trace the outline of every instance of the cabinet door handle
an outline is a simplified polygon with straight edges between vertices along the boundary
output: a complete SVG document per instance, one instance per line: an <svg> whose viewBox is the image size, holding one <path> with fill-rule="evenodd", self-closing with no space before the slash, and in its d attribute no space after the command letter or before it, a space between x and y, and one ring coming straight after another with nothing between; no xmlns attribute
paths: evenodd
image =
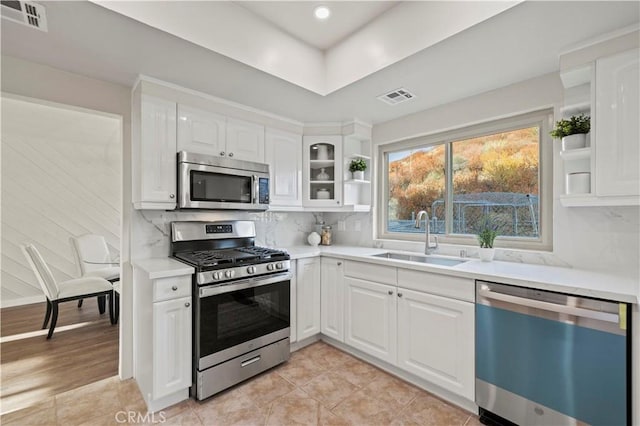
<svg viewBox="0 0 640 426"><path fill-rule="evenodd" d="M220 153L221 156L224 156L225 154L224 150L223 152L222 150Z"/></svg>
<svg viewBox="0 0 640 426"><path fill-rule="evenodd" d="M172 285L172 290L175 291L179 290L178 289L178 288L175 284L173 287Z"/></svg>
<svg viewBox="0 0 640 426"><path fill-rule="evenodd" d="M388 293L389 295L393 295L393 291L389 290Z"/></svg>
<svg viewBox="0 0 640 426"><path fill-rule="evenodd" d="M186 302L185 304L185 308L186 306L187 308L190 306L190 302Z"/></svg>
<svg viewBox="0 0 640 426"><path fill-rule="evenodd" d="M171 194L168 196L172 199L175 198L175 194Z"/></svg>
<svg viewBox="0 0 640 426"><path fill-rule="evenodd" d="M402 293L398 293L398 297L402 297L403 296Z"/></svg>
<svg viewBox="0 0 640 426"><path fill-rule="evenodd" d="M337 204L340 204L340 201L336 201Z"/></svg>
<svg viewBox="0 0 640 426"><path fill-rule="evenodd" d="M337 262L337 265L340 266L342 265L342 262Z"/></svg>
<svg viewBox="0 0 640 426"><path fill-rule="evenodd" d="M234 156L233 152L231 152L227 155L230 157L233 157Z"/></svg>

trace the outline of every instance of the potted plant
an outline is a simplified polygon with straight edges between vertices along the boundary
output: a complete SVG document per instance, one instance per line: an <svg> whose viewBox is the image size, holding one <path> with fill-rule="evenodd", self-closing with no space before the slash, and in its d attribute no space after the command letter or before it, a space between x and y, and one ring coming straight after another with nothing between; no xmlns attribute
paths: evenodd
<svg viewBox="0 0 640 426"><path fill-rule="evenodd" d="M561 119L555 123L555 127L549 134L554 138L562 140L562 147L563 151L586 147L586 135L590 130L590 117L583 114L571 116L569 119Z"/></svg>
<svg viewBox="0 0 640 426"><path fill-rule="evenodd" d="M494 241L498 234L498 227L490 216L485 214L482 217L479 222L477 233L477 238L480 245L479 256L482 261L489 262L495 257Z"/></svg>
<svg viewBox="0 0 640 426"><path fill-rule="evenodd" d="M351 161L349 165L349 171L353 174L353 179L358 180L364 180L364 172L367 168L367 164L365 160L361 158L356 158Z"/></svg>

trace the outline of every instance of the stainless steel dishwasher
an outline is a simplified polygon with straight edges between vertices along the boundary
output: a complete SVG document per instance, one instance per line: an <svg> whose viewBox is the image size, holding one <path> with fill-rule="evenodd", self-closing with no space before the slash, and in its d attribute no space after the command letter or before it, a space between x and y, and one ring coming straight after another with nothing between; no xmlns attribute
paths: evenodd
<svg viewBox="0 0 640 426"><path fill-rule="evenodd" d="M629 304L480 281L476 281L476 402L480 409L481 421L486 424L510 424L506 420L521 425L547 425L552 426L589 424L610 426L631 424L631 321Z"/></svg>

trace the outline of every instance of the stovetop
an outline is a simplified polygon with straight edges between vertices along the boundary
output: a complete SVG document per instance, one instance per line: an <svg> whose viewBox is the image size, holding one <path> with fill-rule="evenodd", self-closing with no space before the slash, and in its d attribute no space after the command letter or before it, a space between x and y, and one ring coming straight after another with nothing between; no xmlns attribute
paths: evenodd
<svg viewBox="0 0 640 426"><path fill-rule="evenodd" d="M199 250L174 253L173 257L190 264L198 269L198 271L204 271L241 266L252 265L283 260L289 260L290 256L284 251L256 246L249 246L230 249L216 250Z"/></svg>

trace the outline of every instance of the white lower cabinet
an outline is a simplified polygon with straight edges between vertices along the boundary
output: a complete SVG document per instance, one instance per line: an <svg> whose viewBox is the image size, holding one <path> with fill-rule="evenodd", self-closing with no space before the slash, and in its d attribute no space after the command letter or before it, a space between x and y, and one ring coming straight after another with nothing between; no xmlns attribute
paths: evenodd
<svg viewBox="0 0 640 426"><path fill-rule="evenodd" d="M299 341L320 333L320 309L321 279L320 258L317 257L313 258L304 258L297 261L296 281L297 289L296 287L298 305L297 308L297 340Z"/></svg>
<svg viewBox="0 0 640 426"><path fill-rule="evenodd" d="M387 362L396 364L396 340L397 316L396 287L388 285L371 282L345 276L344 283L346 292L345 305L345 343L353 347Z"/></svg>
<svg viewBox="0 0 640 426"><path fill-rule="evenodd" d="M154 336L162 336L153 340L154 351L153 362L154 375L153 386L153 394L155 398L163 397L191 386L191 323L192 317L191 296L182 298L159 302L153 304L153 324Z"/></svg>
<svg viewBox="0 0 640 426"><path fill-rule="evenodd" d="M321 333L341 342L344 342L344 286L343 261L331 258L322 257L321 260Z"/></svg>
<svg viewBox="0 0 640 426"><path fill-rule="evenodd" d="M472 400L474 399L474 304L472 303L405 289L398 287L398 363L399 367L452 392Z"/></svg>
<svg viewBox="0 0 640 426"><path fill-rule="evenodd" d="M134 264L134 274L133 293L135 310L133 319L134 347L134 376L150 412L155 412L188 398L192 379L192 268L172 259L164 259L141 260Z"/></svg>
<svg viewBox="0 0 640 426"><path fill-rule="evenodd" d="M293 343L297 341L297 275L297 261L291 259L290 266L290 271L291 275L290 284L290 342Z"/></svg>

